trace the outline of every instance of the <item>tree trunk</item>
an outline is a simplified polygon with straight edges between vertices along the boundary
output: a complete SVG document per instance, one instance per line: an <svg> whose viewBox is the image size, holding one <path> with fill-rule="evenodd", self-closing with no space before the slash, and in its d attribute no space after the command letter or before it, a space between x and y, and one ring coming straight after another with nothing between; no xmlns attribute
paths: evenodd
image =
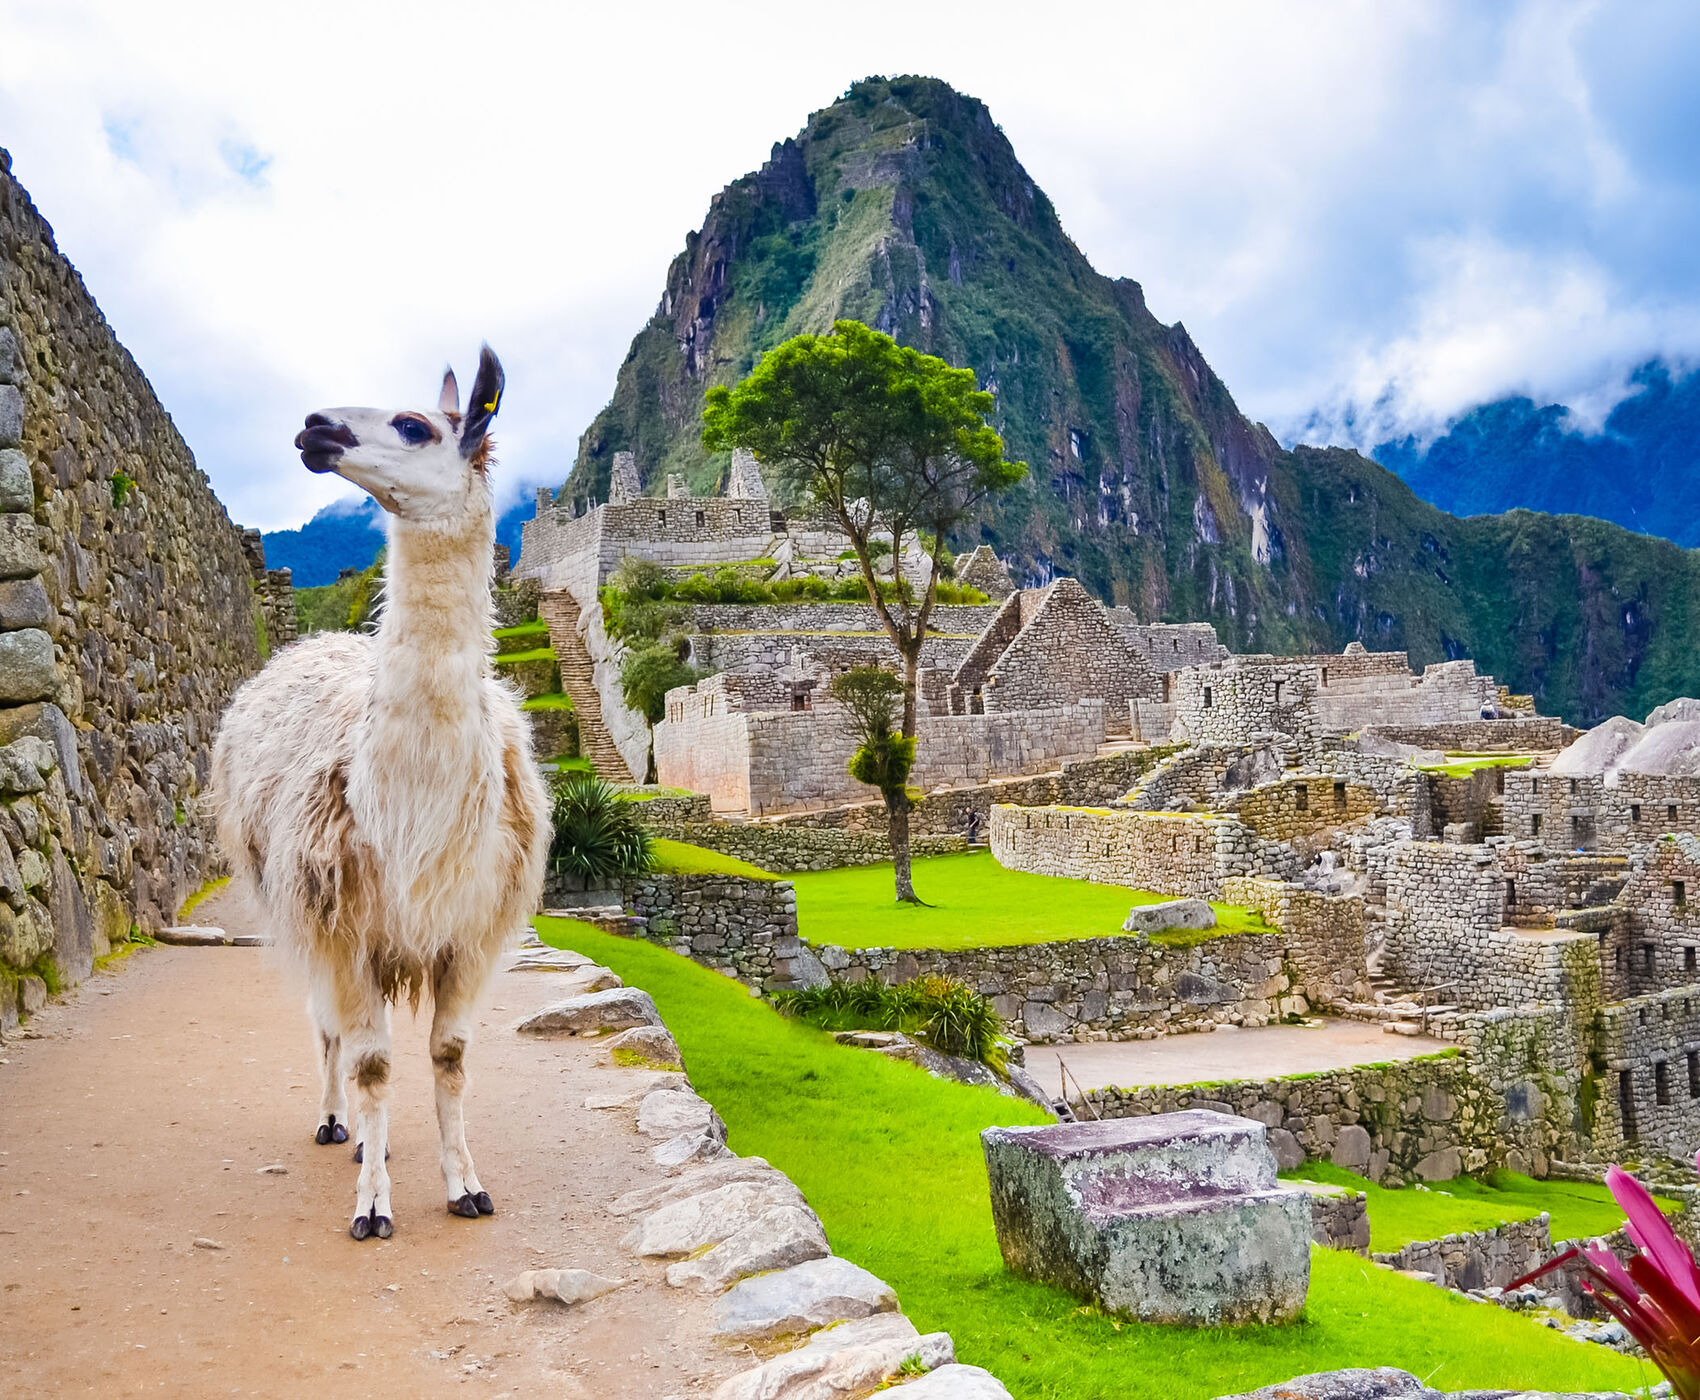
<svg viewBox="0 0 1700 1400"><path fill-rule="evenodd" d="M904 687L902 724L901 732L904 738L914 737L916 733L918 708L917 697L917 681L919 646L912 652L904 651Z"/></svg>
<svg viewBox="0 0 1700 1400"><path fill-rule="evenodd" d="M896 900L903 903L922 904L913 887L911 874L909 820L910 801L906 789L888 789L883 792L888 811L889 840L893 856Z"/></svg>

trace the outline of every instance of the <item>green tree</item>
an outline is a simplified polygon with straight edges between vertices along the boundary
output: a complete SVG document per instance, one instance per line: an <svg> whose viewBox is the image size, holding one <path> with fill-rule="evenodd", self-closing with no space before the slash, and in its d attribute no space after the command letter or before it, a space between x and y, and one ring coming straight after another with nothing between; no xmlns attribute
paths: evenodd
<svg viewBox="0 0 1700 1400"><path fill-rule="evenodd" d="M1005 461L1002 439L985 421L996 405L992 395L977 388L974 373L905 346L857 321L841 320L828 335L800 335L773 349L735 389L717 385L706 394L704 444L710 452L747 448L785 484L831 513L850 539L869 598L903 664L901 737L912 747L916 731L916 672L942 573L946 538L965 526L988 497L1013 485L1026 473L1025 464ZM910 879L907 790L900 786L886 793L899 901L918 902ZM903 586L882 588L875 571L876 546L890 544L892 578ZM902 577L906 544L918 541L926 562L919 579Z"/></svg>
<svg viewBox="0 0 1700 1400"><path fill-rule="evenodd" d="M621 686L623 699L630 708L643 714L650 728L647 781L655 781L654 728L665 716L666 693L675 687L693 684L698 678L698 672L680 658L675 645L657 641L629 652L621 667Z"/></svg>

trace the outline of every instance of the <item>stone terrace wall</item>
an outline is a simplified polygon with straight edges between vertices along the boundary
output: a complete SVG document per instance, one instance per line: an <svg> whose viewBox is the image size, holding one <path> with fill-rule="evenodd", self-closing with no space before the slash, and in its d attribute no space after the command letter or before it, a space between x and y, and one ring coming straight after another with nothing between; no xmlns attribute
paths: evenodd
<svg viewBox="0 0 1700 1400"><path fill-rule="evenodd" d="M851 602L807 602L786 604L690 604L687 630L694 632L818 632L884 633L883 625L872 604ZM936 605L929 619L929 631L952 636L976 636L997 616L998 604Z"/></svg>
<svg viewBox="0 0 1700 1400"><path fill-rule="evenodd" d="M678 690L668 696L668 718L655 728L656 775L661 783L709 793L717 810L760 813L845 803L868 792L846 770L856 744L831 705L807 712L735 712L701 715L694 708L700 698ZM910 781L921 788L982 783L993 777L1046 772L1094 755L1103 737L1102 703L1088 701L1072 706L999 715L922 716L917 725L917 761Z"/></svg>
<svg viewBox="0 0 1700 1400"><path fill-rule="evenodd" d="M995 858L1006 868L1128 886L1171 895L1220 899L1224 877L1261 874L1260 844L1237 819L1200 815L1059 807L1027 808L999 805L992 808L990 841Z"/></svg>
<svg viewBox="0 0 1700 1400"><path fill-rule="evenodd" d="M202 811L210 747L220 714L235 687L261 665L263 598L257 598L242 540L134 361L118 342L0 152L0 691L0 968L15 970L52 957L64 977L77 980L132 924L149 931L172 919L182 898L215 871ZM12 1012L9 975L0 978L0 1017Z"/></svg>
<svg viewBox="0 0 1700 1400"><path fill-rule="evenodd" d="M869 665L896 666L899 657L883 630L876 635L838 632L808 633L698 633L690 636L690 664L704 671L778 670L789 666L797 652L834 671ZM953 671L972 644L971 638L933 635L923 640L919 665Z"/></svg>
<svg viewBox="0 0 1700 1400"><path fill-rule="evenodd" d="M1223 804L1264 840L1290 841L1299 836L1350 824L1378 814L1380 805L1375 793L1366 787L1324 774L1303 773L1287 776L1275 782L1261 784L1233 797Z"/></svg>
<svg viewBox="0 0 1700 1400"><path fill-rule="evenodd" d="M780 874L874 864L892 859L888 836L878 831L817 828L766 823L703 820L649 823L656 835L712 849ZM924 834L911 832L911 854L916 857L963 852L969 847L964 835Z"/></svg>
<svg viewBox="0 0 1700 1400"><path fill-rule="evenodd" d="M1225 935L1188 948L1167 948L1137 936L1110 936L1001 947L946 950L814 947L825 971L848 981L872 977L899 983L925 974L955 977L988 997L1016 1035L1035 1043L1140 1039L1160 1034L1206 1030L1220 1024L1259 1026L1309 1008L1286 960L1286 940L1279 934Z"/></svg>
<svg viewBox="0 0 1700 1400"><path fill-rule="evenodd" d="M1305 1158L1330 1161L1378 1181L1439 1180L1506 1167L1544 1177L1550 1160L1571 1160L1577 1146L1573 1126L1577 1107L1570 1044L1555 1017L1478 1022L1472 1042L1457 1052L1285 1078L1092 1091L1091 1101L1105 1117L1137 1116L1193 1108L1216 1109L1264 1122L1282 1166L1295 1166Z"/></svg>
<svg viewBox="0 0 1700 1400"><path fill-rule="evenodd" d="M1453 752L1487 752L1499 750L1557 750L1565 745L1565 726L1560 719L1546 717L1492 719L1456 719L1446 722L1412 721L1367 723L1359 728L1362 733L1417 747ZM1448 663L1460 666L1472 663Z"/></svg>
<svg viewBox="0 0 1700 1400"><path fill-rule="evenodd" d="M1440 1239L1411 1242L1396 1252L1378 1252L1372 1258L1397 1270L1427 1273L1443 1286L1459 1291L1493 1287L1502 1288L1550 1260L1554 1254L1546 1212L1533 1218L1511 1222L1483 1231L1450 1234Z"/></svg>
<svg viewBox="0 0 1700 1400"><path fill-rule="evenodd" d="M1284 933L1286 955L1295 983L1312 1003L1325 1005L1345 1000L1368 1000L1364 902L1361 896L1329 896L1286 882L1230 876L1222 882L1222 901L1258 910L1267 922Z"/></svg>

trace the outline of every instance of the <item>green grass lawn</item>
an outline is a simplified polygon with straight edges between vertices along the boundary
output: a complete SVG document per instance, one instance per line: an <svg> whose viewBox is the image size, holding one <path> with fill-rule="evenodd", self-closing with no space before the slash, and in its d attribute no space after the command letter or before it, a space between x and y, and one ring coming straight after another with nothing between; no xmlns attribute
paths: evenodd
<svg viewBox="0 0 1700 1400"><path fill-rule="evenodd" d="M1417 765L1419 771L1455 778L1465 777L1480 769L1508 767L1525 767L1534 761L1535 754L1495 752L1491 753L1448 753L1444 755L1446 762L1438 764Z"/></svg>
<svg viewBox="0 0 1700 1400"><path fill-rule="evenodd" d="M1366 1193L1371 1229L1371 1249L1389 1253L1412 1241L1435 1239L1453 1233L1481 1230L1549 1212L1552 1239L1590 1238L1621 1228L1625 1216L1601 1184L1538 1180L1512 1172L1498 1172L1485 1182L1466 1177L1433 1184L1425 1191L1409 1187L1388 1191L1351 1172L1325 1163L1309 1163L1282 1176L1337 1184ZM1677 1209L1676 1202L1660 1201L1667 1210Z"/></svg>
<svg viewBox="0 0 1700 1400"><path fill-rule="evenodd" d="M735 875L764 880L775 880L779 877L749 862L703 847L663 838L654 838L651 843L657 872L673 874L710 874Z"/></svg>
<svg viewBox="0 0 1700 1400"><path fill-rule="evenodd" d="M870 1052L837 1046L824 1031L782 1017L735 982L654 945L612 936L573 921L538 919L544 940L580 951L651 993L681 1048L694 1085L726 1119L735 1151L762 1156L791 1175L821 1216L835 1251L889 1281L918 1328L951 1332L961 1361L988 1367L1021 1400L1203 1400L1330 1368L1383 1365L1405 1368L1439 1389L1494 1388L1568 1390L1626 1389L1658 1380L1652 1368L1538 1327L1531 1320L1398 1276L1344 1252L1314 1250L1310 1300L1302 1321L1286 1328L1170 1329L1110 1319L1058 1290L1016 1278L1004 1269L995 1239L978 1132L987 1125L1045 1122L1039 1110L995 1093L939 1080Z"/></svg>
<svg viewBox="0 0 1700 1400"><path fill-rule="evenodd" d="M492 634L494 638L500 641L520 640L525 641L545 641L548 637L548 624L540 620L494 629Z"/></svg>
<svg viewBox="0 0 1700 1400"><path fill-rule="evenodd" d="M891 863L791 875L797 893L800 933L812 943L856 947L952 948L1007 945L1118 934L1131 906L1159 902L1172 897L1119 886L1006 870L986 851L918 858L912 863L915 888L928 907L896 904ZM1219 921L1217 929L1158 934L1151 941L1185 945L1224 933L1271 931L1259 913L1237 906L1213 904Z"/></svg>
<svg viewBox="0 0 1700 1400"><path fill-rule="evenodd" d="M520 651L497 654L493 659L493 664L499 666L534 661L555 659L552 648L548 644Z"/></svg>
<svg viewBox="0 0 1700 1400"><path fill-rule="evenodd" d="M522 701L521 708L526 711L570 711L574 708L571 698L563 692L553 692L530 697Z"/></svg>

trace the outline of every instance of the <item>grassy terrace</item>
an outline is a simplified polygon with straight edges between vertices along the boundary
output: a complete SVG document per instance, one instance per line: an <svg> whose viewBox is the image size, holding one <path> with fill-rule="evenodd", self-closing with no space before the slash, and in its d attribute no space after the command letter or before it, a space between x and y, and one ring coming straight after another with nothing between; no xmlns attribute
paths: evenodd
<svg viewBox="0 0 1700 1400"><path fill-rule="evenodd" d="M1416 765L1420 771L1447 777L1463 778L1480 769L1527 767L1538 755L1526 752L1446 752L1444 763Z"/></svg>
<svg viewBox="0 0 1700 1400"><path fill-rule="evenodd" d="M555 660L553 650L548 644L527 649L499 653L493 657L493 664L498 666L542 660Z"/></svg>
<svg viewBox="0 0 1700 1400"><path fill-rule="evenodd" d="M886 1278L921 1331L950 1330L962 1360L992 1369L1019 1400L1203 1400L1330 1368L1383 1365L1405 1368L1439 1389L1625 1390L1658 1380L1652 1368L1539 1327L1530 1320L1393 1274L1348 1253L1315 1250L1309 1305L1301 1322L1285 1328L1175 1329L1116 1321L1054 1289L1018 1279L1004 1270L993 1230L978 1132L987 1125L1043 1122L1038 1110L987 1090L939 1081L909 1066L836 1044L821 1030L782 1018L735 982L652 945L618 938L570 921L539 919L545 941L576 949L650 992L681 1047L694 1084L727 1121L734 1150L764 1157L791 1175L820 1215L836 1252Z"/></svg>
<svg viewBox="0 0 1700 1400"><path fill-rule="evenodd" d="M912 863L916 890L928 907L897 905L893 899L891 863L791 875L797 894L800 933L809 942L853 948L872 947L949 948L1001 946L1118 934L1131 906L1161 902L1170 896L1113 885L1006 870L986 851L918 858ZM1215 930L1176 930L1154 935L1152 941L1183 947L1223 933L1271 932L1259 913L1239 906L1214 904L1219 923Z"/></svg>
<svg viewBox="0 0 1700 1400"><path fill-rule="evenodd" d="M1413 1241L1435 1239L1453 1233L1482 1230L1549 1212L1552 1239L1590 1238L1613 1231L1622 1226L1624 1217L1602 1184L1537 1180L1511 1172L1497 1172L1487 1182L1465 1177L1431 1185L1427 1190L1408 1188L1387 1190L1352 1172L1319 1161L1285 1173L1282 1177L1331 1183L1366 1193L1373 1251L1390 1253ZM1677 1209L1676 1202L1660 1201L1667 1210Z"/></svg>
<svg viewBox="0 0 1700 1400"><path fill-rule="evenodd" d="M656 872L671 874L707 874L734 875L765 880L774 880L780 877L741 859L702 847L663 838L654 838L651 843Z"/></svg>
<svg viewBox="0 0 1700 1400"><path fill-rule="evenodd" d="M538 620L507 627L494 629L492 635L498 642L511 643L526 644L534 645L547 644L549 634L547 623Z"/></svg>

